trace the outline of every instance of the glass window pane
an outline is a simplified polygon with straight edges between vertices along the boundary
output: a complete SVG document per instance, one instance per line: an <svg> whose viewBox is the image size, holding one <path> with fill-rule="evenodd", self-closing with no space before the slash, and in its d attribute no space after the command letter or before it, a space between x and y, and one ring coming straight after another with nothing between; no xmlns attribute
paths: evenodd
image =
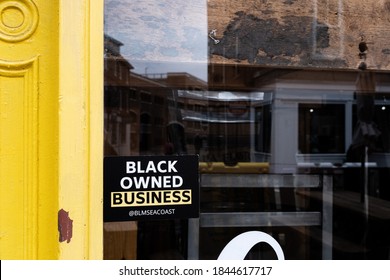
<svg viewBox="0 0 390 280"><path fill-rule="evenodd" d="M254 230L268 233L280 244L287 259L388 259L390 255L390 167L390 54L389 1L317 0L293 1L263 1L197 0L193 1L121 0L105 0L105 60L104 125L106 156L199 155L200 201L200 219L173 219L115 223L104 223L104 250L106 259L217 259L224 246L233 238L241 233ZM246 259L277 258L271 247L256 245L247 255Z"/></svg>

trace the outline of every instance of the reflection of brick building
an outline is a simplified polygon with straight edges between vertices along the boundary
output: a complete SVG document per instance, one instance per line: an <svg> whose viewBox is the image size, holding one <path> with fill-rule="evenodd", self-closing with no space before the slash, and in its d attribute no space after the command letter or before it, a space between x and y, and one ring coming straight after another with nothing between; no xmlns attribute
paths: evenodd
<svg viewBox="0 0 390 280"><path fill-rule="evenodd" d="M181 111L184 107L197 108L194 104L190 105L178 97L178 89L189 89L200 90L206 86L205 82L187 73L172 73L141 75L132 72L133 66L121 55L120 50L122 43L109 36L105 36L105 114L104 118L105 124L105 154L135 155L142 154L158 154L167 153L165 145L170 141L167 126L172 122L182 122ZM201 127L194 125L188 124L190 134L195 134Z"/></svg>
<svg viewBox="0 0 390 280"><path fill-rule="evenodd" d="M131 72L133 68L131 64L122 57L119 51L121 43L107 36L105 38L105 99L105 131L106 137L105 154L135 155L141 153L146 150L152 140L161 146L163 142L162 138L164 134L163 126L166 115L164 96L166 92L164 85L142 76ZM151 139L150 135L152 130L158 133L154 134L162 137Z"/></svg>

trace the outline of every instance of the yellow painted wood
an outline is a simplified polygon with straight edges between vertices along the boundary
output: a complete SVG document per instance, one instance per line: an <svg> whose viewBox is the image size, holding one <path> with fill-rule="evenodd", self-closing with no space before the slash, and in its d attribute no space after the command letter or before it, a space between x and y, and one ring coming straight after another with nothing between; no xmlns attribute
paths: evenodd
<svg viewBox="0 0 390 280"><path fill-rule="evenodd" d="M0 259L102 259L102 179L103 75L102 65L103 55L103 0L84 0L76 1L54 0L1 0L0 5L0 89ZM59 209L65 210L73 221L73 229L69 243L59 241L58 222Z"/></svg>
<svg viewBox="0 0 390 280"><path fill-rule="evenodd" d="M38 137L37 119L38 115L38 89L37 85L38 69L38 58L28 61L14 63L0 60L0 83L1 87L0 96L0 177L1 181L0 196L0 250L1 258L6 257L13 259L35 258L37 254L37 218L38 213L37 196L39 192L38 180L38 151L37 147Z"/></svg>
<svg viewBox="0 0 390 280"><path fill-rule="evenodd" d="M56 218L58 206L58 167L58 28L54 23L58 22L58 14L52 11L58 10L58 1L44 1L32 0L12 1L5 0L0 2L0 74L0 204L0 259L52 259L58 257L58 239Z"/></svg>
<svg viewBox="0 0 390 280"><path fill-rule="evenodd" d="M59 169L60 207L69 213L69 217L73 220L73 237L70 243L64 242L60 244L60 259L102 259L103 250L102 231L102 193L103 121L103 6L103 0L68 1L64 0L61 4L60 15L60 130L60 164Z"/></svg>
<svg viewBox="0 0 390 280"><path fill-rule="evenodd" d="M89 93L88 99L89 107L89 117L88 121L89 127L89 132L88 136L89 144L88 164L89 168L89 211L88 222L89 226L88 235L89 240L88 255L89 259L103 259L103 169L103 151L104 103L104 69L103 71L104 60L102 55L104 52L104 25L104 0L89 0L88 21L88 40L86 46L86 50L89 56L88 65L88 69L89 73L88 77Z"/></svg>

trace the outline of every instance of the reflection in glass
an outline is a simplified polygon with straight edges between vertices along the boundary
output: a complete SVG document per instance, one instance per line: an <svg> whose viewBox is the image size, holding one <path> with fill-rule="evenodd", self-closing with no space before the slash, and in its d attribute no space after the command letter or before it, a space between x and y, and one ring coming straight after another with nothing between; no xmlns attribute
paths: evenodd
<svg viewBox="0 0 390 280"><path fill-rule="evenodd" d="M299 104L299 124L301 127L299 131L299 149L301 153L308 154L316 154L320 153L327 154L341 154L345 152L345 123L341 123L338 121L343 119L345 115L344 104L339 105L335 105L303 104Z"/></svg>
<svg viewBox="0 0 390 280"><path fill-rule="evenodd" d="M390 169L390 101L389 50L382 37L390 36L386 26L378 18L378 34L361 23L366 16L356 1L253 1L195 1L184 3L173 1L154 1L106 0L105 31L104 155L171 155L198 154L200 163L201 211L199 220L174 220L105 224L105 259L216 259L223 247L236 235L249 230L259 230L271 234L282 246L286 259L388 259L390 255ZM275 258L270 249L260 245L253 248L246 258ZM362 71L372 78L367 91L362 85ZM375 132L368 143L364 133L365 126ZM363 62L368 68L358 68Z"/></svg>

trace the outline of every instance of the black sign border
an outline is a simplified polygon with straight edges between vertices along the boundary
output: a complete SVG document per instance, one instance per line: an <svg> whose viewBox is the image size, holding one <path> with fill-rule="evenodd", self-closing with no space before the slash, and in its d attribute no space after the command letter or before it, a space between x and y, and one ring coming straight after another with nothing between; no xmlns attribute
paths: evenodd
<svg viewBox="0 0 390 280"><path fill-rule="evenodd" d="M199 157L196 155L182 155L174 156L171 155L167 156L108 156L104 157L103 176L103 222L117 222L134 221L151 220L174 219L181 219L198 218L200 205L199 198ZM185 205L146 206L132 207L111 207L111 193L115 192L138 191L136 190L125 190L120 187L120 179L124 177L136 177L147 175L143 173L133 174L127 174L125 169L127 161L140 161L145 166L150 160L156 163L162 160L168 161L171 160L177 160L175 167L179 173L168 174L171 175L177 175L183 177L183 188L179 190L192 189L192 203ZM159 210L157 209L167 210L174 209L174 213L162 215L140 215L142 210ZM156 190L170 190L168 189L153 189ZM152 174L155 175L167 175L165 174ZM129 213L133 211L131 216Z"/></svg>

